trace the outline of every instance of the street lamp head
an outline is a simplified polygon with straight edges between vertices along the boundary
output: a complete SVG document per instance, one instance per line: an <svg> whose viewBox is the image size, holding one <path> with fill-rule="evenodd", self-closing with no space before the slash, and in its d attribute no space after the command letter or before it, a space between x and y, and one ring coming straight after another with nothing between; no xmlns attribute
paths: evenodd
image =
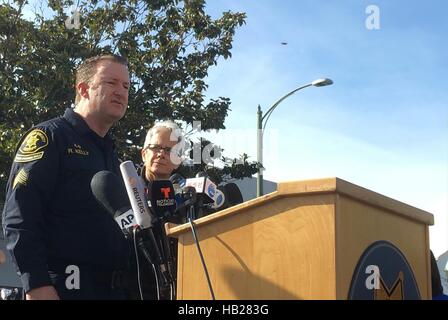
<svg viewBox="0 0 448 320"><path fill-rule="evenodd" d="M333 80L326 78L321 78L323 79L318 79L312 82L297 88L285 95L273 104L263 116L263 114L259 105L258 104L257 117L257 162L261 165L259 168L257 178L257 196L263 195L263 182L262 167L263 169L262 155L263 133L265 129L268 120L274 109L284 100L298 91L311 86L320 87L329 85L333 84ZM264 121L264 126L262 125Z"/></svg>
<svg viewBox="0 0 448 320"><path fill-rule="evenodd" d="M312 86L319 87L325 86L333 84L333 81L331 79L325 78L321 78L323 79L318 79L312 82Z"/></svg>

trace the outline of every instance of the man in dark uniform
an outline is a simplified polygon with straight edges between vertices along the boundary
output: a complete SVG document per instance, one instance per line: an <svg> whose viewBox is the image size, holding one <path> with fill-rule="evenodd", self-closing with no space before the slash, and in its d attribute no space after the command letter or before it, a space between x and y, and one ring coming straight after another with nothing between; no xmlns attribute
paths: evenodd
<svg viewBox="0 0 448 320"><path fill-rule="evenodd" d="M119 174L119 164L114 144L108 133L109 129L124 116L127 107L130 82L126 59L115 55L104 55L88 59L79 66L76 73L76 95L75 108L66 110L63 116L42 123L34 127L24 136L16 153L7 186L7 192L3 215L3 225L7 246L20 276L27 299L124 299L118 279L120 272L128 261L129 247L117 223L97 202L91 192L90 183L95 173L105 169Z"/></svg>

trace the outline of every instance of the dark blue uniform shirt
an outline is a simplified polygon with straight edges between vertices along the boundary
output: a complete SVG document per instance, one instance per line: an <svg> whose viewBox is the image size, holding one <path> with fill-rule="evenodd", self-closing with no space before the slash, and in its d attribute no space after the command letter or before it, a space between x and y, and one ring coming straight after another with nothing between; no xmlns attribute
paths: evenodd
<svg viewBox="0 0 448 320"><path fill-rule="evenodd" d="M113 141L107 134L103 139L89 128L84 120L71 109L67 109L63 117L59 117L40 124L29 131L22 140L15 156L7 186L7 192L3 215L3 226L7 242L7 247L12 256L22 281L25 292L38 287L51 284L48 272L68 265L87 266L96 270L115 270L123 268L128 260L129 248L119 226L106 210L95 200L90 188L90 183L94 174L102 170L108 170L120 175L118 159Z"/></svg>

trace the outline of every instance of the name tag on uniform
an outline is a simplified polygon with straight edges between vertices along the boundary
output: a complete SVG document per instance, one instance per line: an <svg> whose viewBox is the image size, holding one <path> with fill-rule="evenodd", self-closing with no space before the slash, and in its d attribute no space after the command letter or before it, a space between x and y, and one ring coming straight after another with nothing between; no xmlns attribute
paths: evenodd
<svg viewBox="0 0 448 320"><path fill-rule="evenodd" d="M70 155L71 154L75 154L84 156L88 156L90 152L84 149L80 145L76 144L74 144L73 147L67 149L67 153Z"/></svg>

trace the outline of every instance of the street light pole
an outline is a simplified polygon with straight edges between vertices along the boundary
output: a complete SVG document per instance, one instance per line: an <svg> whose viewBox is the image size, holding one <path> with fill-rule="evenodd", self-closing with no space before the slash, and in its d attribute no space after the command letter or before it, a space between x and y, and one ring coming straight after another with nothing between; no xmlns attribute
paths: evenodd
<svg viewBox="0 0 448 320"><path fill-rule="evenodd" d="M263 169L261 166L263 162L262 155L263 157L263 142L262 121L262 112L260 106L261 105L258 105L257 116L257 161L260 166L258 170L257 177L257 197L264 194L263 193Z"/></svg>
<svg viewBox="0 0 448 320"><path fill-rule="evenodd" d="M272 105L264 115L263 114L260 105L258 105L257 114L257 161L259 165L257 176L257 197L263 195L263 145L263 136L265 127L270 116L276 107L284 100L298 91L311 86L320 87L329 85L334 84L332 80L327 78L323 78L314 81L306 85L300 87L292 91L285 95ZM264 120L264 126L262 125Z"/></svg>

